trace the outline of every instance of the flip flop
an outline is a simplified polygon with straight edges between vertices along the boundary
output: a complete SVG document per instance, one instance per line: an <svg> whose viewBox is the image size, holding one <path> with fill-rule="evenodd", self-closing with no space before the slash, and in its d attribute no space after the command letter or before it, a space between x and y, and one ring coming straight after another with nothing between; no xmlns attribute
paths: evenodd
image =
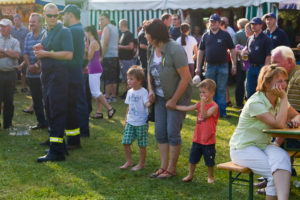
<svg viewBox="0 0 300 200"><path fill-rule="evenodd" d="M111 119L114 115L116 111L114 108L112 108L108 110L107 113L109 119Z"/></svg>
<svg viewBox="0 0 300 200"><path fill-rule="evenodd" d="M177 175L176 172L172 173L174 172L169 172L167 169L166 171L162 173L158 176L156 177L159 179L167 179L173 177Z"/></svg>
<svg viewBox="0 0 300 200"><path fill-rule="evenodd" d="M94 119L102 119L103 117L103 113L96 112L92 117Z"/></svg>
<svg viewBox="0 0 300 200"><path fill-rule="evenodd" d="M166 171L165 169L161 168L158 169L158 170L150 175L150 178L154 178L158 177L158 176Z"/></svg>

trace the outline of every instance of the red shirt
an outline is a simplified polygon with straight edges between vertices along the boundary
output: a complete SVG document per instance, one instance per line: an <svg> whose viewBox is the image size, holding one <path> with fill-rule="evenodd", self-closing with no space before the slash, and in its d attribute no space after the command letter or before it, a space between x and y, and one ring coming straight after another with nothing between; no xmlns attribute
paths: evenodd
<svg viewBox="0 0 300 200"><path fill-rule="evenodd" d="M213 115L205 120L202 118L201 113L201 107L200 103L201 102L197 103L197 110L198 112L197 117L197 121L194 133L193 142L198 143L204 145L209 145L214 144L216 143L216 139L215 135L217 123L219 118L219 108L216 116ZM206 111L210 108L218 104L214 103L216 102L211 102L213 103L207 104L205 106Z"/></svg>

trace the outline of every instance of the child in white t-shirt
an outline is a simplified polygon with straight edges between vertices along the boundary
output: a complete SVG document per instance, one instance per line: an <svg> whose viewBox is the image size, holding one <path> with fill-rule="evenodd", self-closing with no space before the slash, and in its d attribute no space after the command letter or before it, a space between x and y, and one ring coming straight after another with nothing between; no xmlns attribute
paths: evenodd
<svg viewBox="0 0 300 200"><path fill-rule="evenodd" d="M127 112L125 121L126 121L125 129L123 137L122 143L124 147L126 162L120 169L125 169L133 165L131 154L131 150L130 146L136 137L140 148L140 159L138 164L130 170L136 171L144 168L146 155L146 151L148 130L148 125L147 121L148 115L148 108L151 104L148 98L148 93L146 89L141 86L144 80L144 72L142 67L133 65L128 71L127 74L127 81L128 85L131 89L127 93L125 103L128 104Z"/></svg>

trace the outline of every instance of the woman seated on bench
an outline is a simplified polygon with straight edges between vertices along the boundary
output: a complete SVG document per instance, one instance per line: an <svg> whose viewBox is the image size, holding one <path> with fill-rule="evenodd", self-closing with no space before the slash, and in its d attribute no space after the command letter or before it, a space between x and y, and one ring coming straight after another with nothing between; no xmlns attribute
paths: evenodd
<svg viewBox="0 0 300 200"><path fill-rule="evenodd" d="M266 199L272 199L287 200L289 196L291 171L291 166L289 154L281 148L271 143L271 136L262 132L263 129L268 128L286 128L286 121L291 121L296 128L300 122L300 115L288 104L287 95L285 91L287 84L288 75L285 69L276 65L267 65L262 68L258 77L257 92L250 97L242 110L237 127L230 141L230 155L233 162L241 166L250 168L254 173L267 178L268 182L266 189Z"/></svg>

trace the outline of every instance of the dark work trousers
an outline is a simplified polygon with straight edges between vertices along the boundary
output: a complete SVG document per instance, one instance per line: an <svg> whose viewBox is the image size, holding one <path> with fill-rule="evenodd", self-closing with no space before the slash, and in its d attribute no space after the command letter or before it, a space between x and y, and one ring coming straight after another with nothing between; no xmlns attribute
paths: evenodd
<svg viewBox="0 0 300 200"><path fill-rule="evenodd" d="M139 57L140 62L142 67L144 71L145 77L143 84L143 87L146 88L147 88L147 82L148 84L147 79L147 58L142 56L143 57Z"/></svg>
<svg viewBox="0 0 300 200"><path fill-rule="evenodd" d="M86 98L88 105L88 113L90 114L92 111L92 96L90 91L89 82L89 76L88 74L84 74L85 90L86 94Z"/></svg>
<svg viewBox="0 0 300 200"><path fill-rule="evenodd" d="M246 76L246 71L243 70L243 65L241 61L237 61L237 68L235 80L236 79L235 97L236 101L236 105L240 107L243 107L243 103L245 94L245 86L244 84Z"/></svg>
<svg viewBox="0 0 300 200"><path fill-rule="evenodd" d="M31 92L32 98L34 105L34 109L36 117L37 120L39 125L46 126L48 126L48 123L46 119L44 111L43 96L42 92L41 79L39 78L27 78L27 82L29 86Z"/></svg>
<svg viewBox="0 0 300 200"><path fill-rule="evenodd" d="M68 66L68 95L67 112L66 127L65 132L67 137L67 141L68 145L80 145L80 129L78 115L78 107L77 107L79 96L80 90L82 87L83 79L83 75L80 67L78 67Z"/></svg>
<svg viewBox="0 0 300 200"><path fill-rule="evenodd" d="M13 101L15 84L16 76L16 71L14 70L12 71L0 71L0 106L3 101L3 127L5 128L9 128L11 125L12 127L12 120L14 112L14 108Z"/></svg>
<svg viewBox="0 0 300 200"><path fill-rule="evenodd" d="M46 113L50 129L50 153L64 155L65 151L65 146L63 142L64 135L65 131L67 111L68 85L68 73L67 66L60 61L47 58L41 59L41 68L42 72L41 75L41 79L43 91L43 95Z"/></svg>
<svg viewBox="0 0 300 200"><path fill-rule="evenodd" d="M78 92L78 102L77 107L80 130L80 135L83 136L88 136L90 135L89 128L89 116L88 105L86 95L85 80L85 76L84 76ZM85 73L84 75L86 75Z"/></svg>

